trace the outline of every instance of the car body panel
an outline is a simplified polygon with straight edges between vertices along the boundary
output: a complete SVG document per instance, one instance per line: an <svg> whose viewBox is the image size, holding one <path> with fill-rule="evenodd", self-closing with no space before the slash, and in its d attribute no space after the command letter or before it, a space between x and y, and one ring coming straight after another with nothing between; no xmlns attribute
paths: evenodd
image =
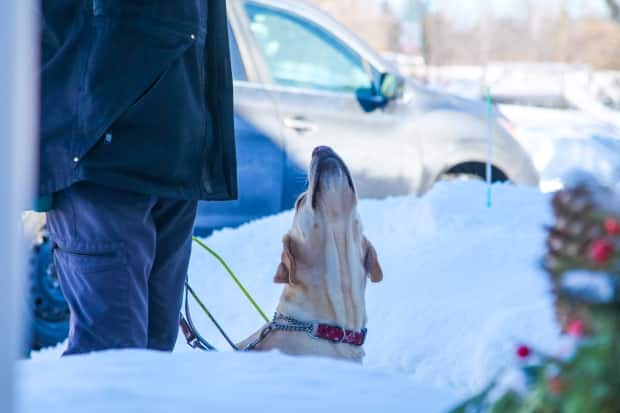
<svg viewBox="0 0 620 413"><path fill-rule="evenodd" d="M239 198L235 201L213 202L199 202L195 227L199 230L215 227L237 225L260 216L275 214L282 210L283 177L286 160L286 154L283 149L284 143L278 134L279 124L274 103L268 94L261 88L245 82L238 82L235 86L235 122L237 151Z"/></svg>
<svg viewBox="0 0 620 413"><path fill-rule="evenodd" d="M382 74L389 73L403 79L395 67L337 21L312 5L299 0L227 0L234 48L233 66L243 65L243 70L235 70L235 97L240 195L239 201L219 203L200 203L196 228L203 232L225 226L235 226L252 219L291 208L295 199L305 188L305 173L314 146L329 145L340 153L350 166L361 198L424 193L444 173L456 165L472 162L485 163L487 159L489 136L492 136L492 163L515 184L538 185L538 176L527 153L501 124L504 118L494 105L489 109L486 102L465 99L431 90L413 80L404 81L402 92L396 99L383 99L379 92ZM333 91L288 81L273 63L282 56L295 55L296 49L308 51L309 44L298 44L287 37L287 31L268 21L271 14L302 27L351 59L359 59L368 76L368 87L353 91ZM323 70L327 80L334 74L328 70ZM298 76L299 70L288 71Z"/></svg>

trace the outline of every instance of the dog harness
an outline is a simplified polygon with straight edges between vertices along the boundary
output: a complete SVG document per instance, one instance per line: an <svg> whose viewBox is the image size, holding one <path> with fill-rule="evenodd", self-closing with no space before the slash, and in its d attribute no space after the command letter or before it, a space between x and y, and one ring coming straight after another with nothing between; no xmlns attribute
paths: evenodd
<svg viewBox="0 0 620 413"><path fill-rule="evenodd" d="M362 346L366 340L367 330L365 327L361 331L349 330L340 326L314 321L301 321L292 317L275 312L273 319L261 333L258 338L247 346L244 350L251 351L273 331L284 331L305 332L311 337L317 339L322 339L334 343L343 344L347 344L355 346Z"/></svg>

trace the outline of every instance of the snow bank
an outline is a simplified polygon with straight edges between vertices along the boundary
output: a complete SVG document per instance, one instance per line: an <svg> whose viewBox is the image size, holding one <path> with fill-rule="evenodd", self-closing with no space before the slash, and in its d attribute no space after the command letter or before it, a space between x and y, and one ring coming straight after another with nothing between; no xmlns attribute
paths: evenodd
<svg viewBox="0 0 620 413"><path fill-rule="evenodd" d="M438 185L424 198L408 197L361 201L360 212L367 236L377 248L385 276L383 283L367 285L368 330L365 366L403 373L413 378L462 394L478 388L500 367L502 361L510 358L516 339L548 343L555 334L545 279L537 264L543 249L543 225L550 221L549 198L534 189L499 185L494 186L494 206L490 210L485 207L486 187L480 183L447 183ZM269 315L275 308L282 287L271 283L281 252L281 239L290 226L293 215L289 212L258 221L237 229L218 232L205 241L214 249L220 251ZM261 326L262 321L214 260L195 247L191 263L190 276L195 287L206 300L210 309L235 339L242 339ZM219 347L226 349L226 345L204 317L199 323Z"/></svg>
<svg viewBox="0 0 620 413"><path fill-rule="evenodd" d="M368 371L355 364L322 359L285 357L275 353L261 354L201 353L167 354L130 350L119 352L109 352L68 358L61 361L43 361L20 364L22 389L21 413L57 412L68 413L100 413L245 412L381 412L409 412L413 405L425 412L438 412L450 406L450 401L440 392L426 385L414 385L396 376L376 371Z"/></svg>
<svg viewBox="0 0 620 413"><path fill-rule="evenodd" d="M516 126L516 137L530 155L541 177L541 190L556 190L562 187L564 175L576 168L582 169L606 181L613 181L615 172L620 166L620 128L610 123L602 122L583 112L571 110L542 109L515 105L500 105L500 109Z"/></svg>
<svg viewBox="0 0 620 413"><path fill-rule="evenodd" d="M406 197L361 202L360 210L368 238L376 245L385 275L384 282L367 286L369 329L364 368L331 360L295 359L275 354L186 354L190 350L180 341L176 355L164 355L135 352L110 353L64 360L49 360L51 354L20 365L26 412L34 412L42 406L60 406L57 411L72 412L75 401L95 407L105 406L107 411L169 411L158 406L212 407L213 411L228 411L255 406L254 400L283 409L290 401L295 409L320 406L315 410L349 407L361 411L409 411L438 412L479 388L510 359L516 342L532 342L550 351L558 344L546 281L537 263L543 250L543 224L550 222L549 197L534 189L495 185L493 209L485 208L485 186L480 183L440 183L424 198ZM288 212L248 224L238 229L218 231L205 242L222 254L268 314L274 310L282 287L271 283L281 252L281 239L289 227L293 216ZM211 256L195 247L190 266L191 282L232 338L242 340L264 323ZM202 332L224 351L228 347L197 309L193 313Z"/></svg>

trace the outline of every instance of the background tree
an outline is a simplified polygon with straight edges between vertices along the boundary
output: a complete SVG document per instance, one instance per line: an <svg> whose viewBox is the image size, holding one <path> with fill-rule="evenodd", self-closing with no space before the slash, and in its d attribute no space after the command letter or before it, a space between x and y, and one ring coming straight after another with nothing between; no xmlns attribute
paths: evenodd
<svg viewBox="0 0 620 413"><path fill-rule="evenodd" d="M556 9L546 7L535 0L525 0L522 13L513 15L495 15L490 12L467 25L455 18L456 11L430 7L433 0L404 0L398 9L392 9L386 0L308 0L320 6L366 40L378 50L423 56L429 65L480 65L490 61L562 62L570 64L587 65L596 70L620 70L620 0L605 0L616 17L615 21L606 16L595 15L586 13L577 15L569 13L570 0L562 0Z"/></svg>
<svg viewBox="0 0 620 413"><path fill-rule="evenodd" d="M371 46L381 51L398 51L400 47L400 20L388 2L384 0L380 2L362 2L359 0L310 0L336 18L342 23L368 42Z"/></svg>

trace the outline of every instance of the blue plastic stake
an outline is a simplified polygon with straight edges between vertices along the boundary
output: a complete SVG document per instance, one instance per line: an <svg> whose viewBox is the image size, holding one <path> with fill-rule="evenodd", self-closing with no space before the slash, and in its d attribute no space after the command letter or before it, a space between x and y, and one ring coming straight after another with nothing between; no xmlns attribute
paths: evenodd
<svg viewBox="0 0 620 413"><path fill-rule="evenodd" d="M488 130L487 153L486 173L487 191L487 207L491 209L492 203L492 151L493 147L492 142L493 135L492 112L493 107L492 106L490 87L487 86L486 91L487 115Z"/></svg>

